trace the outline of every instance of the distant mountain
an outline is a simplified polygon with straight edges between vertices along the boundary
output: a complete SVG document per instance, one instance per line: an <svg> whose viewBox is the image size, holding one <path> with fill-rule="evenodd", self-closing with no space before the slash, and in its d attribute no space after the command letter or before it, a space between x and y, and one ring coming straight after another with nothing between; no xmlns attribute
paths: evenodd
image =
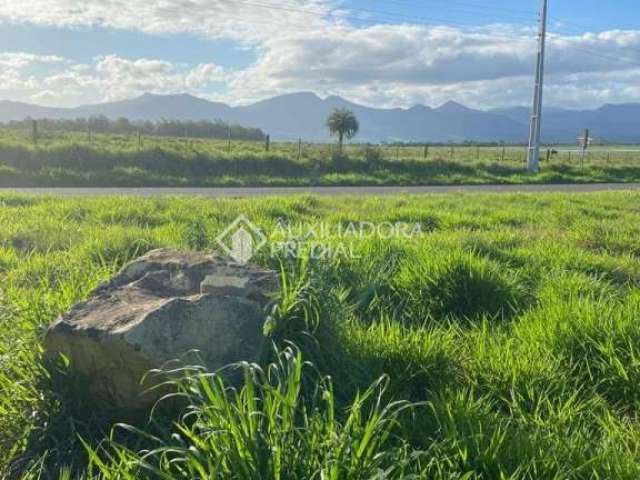
<svg viewBox="0 0 640 480"><path fill-rule="evenodd" d="M276 97L245 106L231 107L223 103L213 102L186 94L176 95L164 95L146 94L130 100L82 106L75 108L49 108L20 102L0 101L0 122L33 118L72 118L104 115L110 118L126 117L132 120L158 120L162 119L193 120L218 120L259 128L276 139L296 139L300 137L308 141L324 141L328 139L324 121L333 108L348 108L354 111L360 122L361 128L357 138L361 141L402 141L435 142L490 141L525 142L528 136L530 110L525 107L505 108L486 111L471 109L454 102L448 102L437 108L419 105L406 109L377 109L356 104L337 96L332 96L322 99L313 93L301 92ZM544 109L543 138L549 142L574 142L584 128L590 128L594 138L616 142L640 142L640 104L604 105L596 110L577 111L549 107Z"/></svg>
<svg viewBox="0 0 640 480"><path fill-rule="evenodd" d="M640 104L636 103L614 105L606 105L594 110L571 110L549 107L543 109L542 137L549 142L575 142L585 128L589 128L593 138L604 141L629 143L634 142L640 142ZM496 109L491 111L496 114L507 117L519 123L528 124L531 113L526 107L514 107L516 108Z"/></svg>
<svg viewBox="0 0 640 480"><path fill-rule="evenodd" d="M163 118L177 120L188 120L213 119L222 118L230 115L232 108L225 104L213 102L187 94L173 95L154 95L148 93L136 98L122 101L85 106L73 109L73 114L85 117L102 114L110 118L124 117L133 120L158 120Z"/></svg>
<svg viewBox="0 0 640 480"><path fill-rule="evenodd" d="M27 103L10 101L0 101L0 122L5 122L13 120L22 120L27 117L36 118L67 118L74 116L70 113L73 109L43 107Z"/></svg>

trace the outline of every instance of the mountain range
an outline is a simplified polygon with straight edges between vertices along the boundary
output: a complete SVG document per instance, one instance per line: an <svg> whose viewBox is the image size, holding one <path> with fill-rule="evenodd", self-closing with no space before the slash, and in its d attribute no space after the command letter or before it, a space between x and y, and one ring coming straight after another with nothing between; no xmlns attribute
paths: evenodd
<svg viewBox="0 0 640 480"><path fill-rule="evenodd" d="M479 141L525 142L528 138L530 110L525 107L480 110L468 108L456 102L448 102L437 108L419 105L410 108L381 109L359 105L337 96L330 96L323 99L311 92L301 92L274 97L248 105L235 107L186 94L170 95L145 94L133 99L68 108L45 107L22 102L0 101L0 122L17 121L27 118L75 118L103 115L113 119L123 117L133 120L158 120L162 119L189 120L216 120L260 128L274 139L296 139L300 137L307 141L327 141L328 135L324 120L334 108L349 108L355 113L360 123L359 141L379 142L384 141L446 142ZM640 142L640 104L603 105L595 110L572 110L556 108L546 108L543 114L543 140L547 142L574 142L585 128L590 128L594 139L612 142Z"/></svg>

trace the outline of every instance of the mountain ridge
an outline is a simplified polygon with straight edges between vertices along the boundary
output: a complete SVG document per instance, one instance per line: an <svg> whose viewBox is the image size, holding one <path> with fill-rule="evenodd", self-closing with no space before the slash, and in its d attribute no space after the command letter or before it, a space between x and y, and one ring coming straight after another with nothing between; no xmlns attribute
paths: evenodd
<svg viewBox="0 0 640 480"><path fill-rule="evenodd" d="M125 117L131 120L217 120L259 128L276 139L296 139L300 137L307 141L325 141L329 138L325 126L325 119L334 108L351 108L360 121L361 129L357 138L361 141L379 142L384 141L446 142L483 141L526 142L528 134L530 113L528 107L514 107L485 110L473 109L454 101L449 101L435 108L418 104L408 108L377 108L357 104L337 95L332 95L323 99L313 92L305 91L277 96L246 105L234 106L208 100L186 93L167 95L148 93L130 99L65 108L41 106L24 102L0 100L0 122L18 121L28 118L75 118L102 115L111 118ZM551 107L545 107L542 136L546 142L573 142L584 128L590 128L595 138L615 142L640 142L640 103L608 104L592 110L573 110Z"/></svg>

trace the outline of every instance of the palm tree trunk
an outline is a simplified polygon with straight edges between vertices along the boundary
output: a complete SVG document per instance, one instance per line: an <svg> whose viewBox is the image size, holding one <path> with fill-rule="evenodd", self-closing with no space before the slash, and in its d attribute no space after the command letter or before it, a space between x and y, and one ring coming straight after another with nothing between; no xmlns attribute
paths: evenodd
<svg viewBox="0 0 640 480"><path fill-rule="evenodd" d="M339 133L339 155L342 155L343 149L343 133L341 130Z"/></svg>

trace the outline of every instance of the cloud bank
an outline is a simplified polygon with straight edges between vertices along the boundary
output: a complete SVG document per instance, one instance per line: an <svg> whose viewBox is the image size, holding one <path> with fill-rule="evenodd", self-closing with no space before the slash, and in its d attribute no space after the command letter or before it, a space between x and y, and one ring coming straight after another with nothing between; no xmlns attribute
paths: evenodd
<svg viewBox="0 0 640 480"><path fill-rule="evenodd" d="M438 105L451 99L480 109L530 103L536 37L531 27L496 25L472 28L390 22L374 25L357 21L352 12L329 0L233 0L213 2L209 0L166 0L159 2L101 0L23 0L19 2L0 0L0 22L64 28L110 28L156 34L187 34L213 39L227 39L255 51L257 60L247 67L231 69L214 63L190 64L170 62L159 58L126 58L112 53L84 63L55 56L38 56L25 52L0 52L0 97L39 101L43 103L65 105L132 97L145 92L164 93L187 92L236 104L294 91L311 90L321 95L338 94L364 104L392 107L406 107L416 104ZM614 30L573 36L550 35L548 49L546 104L587 109L605 103L640 101L640 31Z"/></svg>

